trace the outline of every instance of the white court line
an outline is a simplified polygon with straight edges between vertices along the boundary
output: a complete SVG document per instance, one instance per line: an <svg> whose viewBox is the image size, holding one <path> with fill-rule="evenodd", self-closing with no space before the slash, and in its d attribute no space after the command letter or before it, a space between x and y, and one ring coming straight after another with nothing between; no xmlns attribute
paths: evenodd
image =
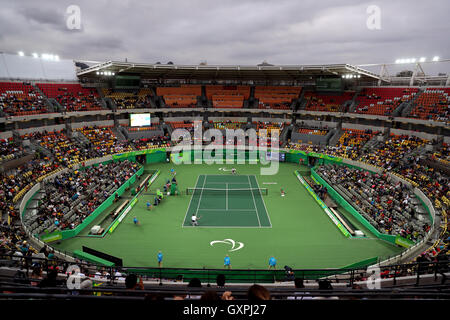
<svg viewBox="0 0 450 320"><path fill-rule="evenodd" d="M190 225L188 226L183 227L186 228L237 228L241 229L246 228L255 228L259 229L263 228L267 229L271 229L273 227L266 227L260 226L262 227L256 226L194 226Z"/></svg>
<svg viewBox="0 0 450 320"><path fill-rule="evenodd" d="M228 212L228 183L226 183L226 209Z"/></svg>
<svg viewBox="0 0 450 320"><path fill-rule="evenodd" d="M257 210L253 209L214 209L200 208L199 211L223 211L221 212L226 211L249 211L254 212Z"/></svg>
<svg viewBox="0 0 450 320"><path fill-rule="evenodd" d="M264 207L266 211L266 214L269 220L270 228L272 228L272 226L269 213L266 206L263 198L260 192L260 198L263 203ZM257 184L258 191L260 189L259 186L258 180L257 179L255 175L252 176L254 177Z"/></svg>
<svg viewBox="0 0 450 320"><path fill-rule="evenodd" d="M186 218L188 214L190 207L192 201L193 195L192 195L190 200L189 203L186 213L186 214L183 221L182 222L182 228L184 227L184 223L186 220ZM200 176L198 176L196 181L195 185L196 187Z"/></svg>
<svg viewBox="0 0 450 320"><path fill-rule="evenodd" d="M206 174L204 180L203 185L201 190L200 197L198 203L198 205L196 211L195 216L197 216L201 201L204 188L207 178L207 176Z"/></svg>
<svg viewBox="0 0 450 320"><path fill-rule="evenodd" d="M261 227L260 219L259 216L257 207L252 188L251 189L251 184L249 176L247 176L248 178L250 188L253 200L254 205L256 212L257 217L258 219L259 227Z"/></svg>

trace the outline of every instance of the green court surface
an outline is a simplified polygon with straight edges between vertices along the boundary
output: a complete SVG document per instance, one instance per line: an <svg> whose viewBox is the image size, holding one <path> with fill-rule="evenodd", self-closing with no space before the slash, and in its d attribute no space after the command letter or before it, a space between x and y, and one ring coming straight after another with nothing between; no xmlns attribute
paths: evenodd
<svg viewBox="0 0 450 320"><path fill-rule="evenodd" d="M80 236L52 245L59 250L70 252L81 250L83 245L123 259L124 266L137 267L157 267L157 254L160 249L164 255L163 268L223 268L223 260L226 253L230 256L232 269L267 269L269 258L273 255L277 260L279 270L287 265L295 269L341 268L374 257L384 258L399 254L402 249L378 239L351 217L347 216L368 237L360 239L346 238L333 223L298 180L294 173L295 169L307 173L308 169L293 163L281 163L277 175L260 175L260 165L233 165L237 170L237 176L231 176L231 165L202 165L197 164L175 165L168 163L155 163L146 165L146 174L151 170L160 169L161 173L147 192L140 195L136 204L113 233L108 233L102 238ZM170 168L175 168L179 194L165 197L159 205L147 211L146 202L155 199L150 193L163 186L171 177ZM220 189L220 196L208 194L201 196L196 189L186 195L187 188L202 188L204 183L207 188ZM267 196L256 191L233 194L222 189L237 189L268 188ZM199 223L204 223L203 227L191 227L188 219L194 211L203 216ZM134 216L140 220L139 226L133 223ZM286 193L285 198L280 195L281 187Z"/></svg>
<svg viewBox="0 0 450 320"><path fill-rule="evenodd" d="M185 227L192 227L191 218L194 214L198 219L198 227L243 227L254 228L271 227L270 219L267 212L262 195L267 189L261 190L254 175L220 175L199 175L195 188L191 190L192 195L183 225Z"/></svg>

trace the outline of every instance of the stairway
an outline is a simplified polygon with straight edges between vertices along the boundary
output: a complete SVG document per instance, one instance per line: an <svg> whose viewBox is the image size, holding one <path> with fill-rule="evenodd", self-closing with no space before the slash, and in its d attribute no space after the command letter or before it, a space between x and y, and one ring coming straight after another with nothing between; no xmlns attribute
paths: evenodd
<svg viewBox="0 0 450 320"><path fill-rule="evenodd" d="M114 127L113 126L112 131L119 141L125 141L127 140L125 136L123 134L120 129L120 127Z"/></svg>
<svg viewBox="0 0 450 320"><path fill-rule="evenodd" d="M31 86L35 89L33 90L37 91L44 99L45 103L49 109L50 112L56 112L59 110L55 108L55 106L50 100L41 90L38 86L34 84L34 85Z"/></svg>
<svg viewBox="0 0 450 320"><path fill-rule="evenodd" d="M336 146L336 145L338 142L343 133L342 129L336 127L334 135L329 139L328 144L330 146Z"/></svg>
<svg viewBox="0 0 450 320"><path fill-rule="evenodd" d="M361 89L360 89L356 91L354 96L353 97L351 101L351 103L348 109L349 114L350 113L354 112L357 106L356 100L358 96L361 91Z"/></svg>
<svg viewBox="0 0 450 320"><path fill-rule="evenodd" d="M418 98L424 91L424 89L423 88L419 88L419 91L415 94L414 98L407 102L403 109L402 109L400 114L401 114L402 117L406 117L410 115L411 112L415 106L416 105L415 102Z"/></svg>

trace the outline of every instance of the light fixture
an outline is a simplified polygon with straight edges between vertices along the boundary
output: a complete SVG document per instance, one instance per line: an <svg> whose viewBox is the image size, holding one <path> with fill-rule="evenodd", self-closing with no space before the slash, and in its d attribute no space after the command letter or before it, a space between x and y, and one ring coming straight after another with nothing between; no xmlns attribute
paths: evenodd
<svg viewBox="0 0 450 320"><path fill-rule="evenodd" d="M439 56L434 56L432 60L434 62L440 61L439 60Z"/></svg>
<svg viewBox="0 0 450 320"><path fill-rule="evenodd" d="M18 54L20 56L24 56L24 52L23 51L19 51Z"/></svg>
<svg viewBox="0 0 450 320"><path fill-rule="evenodd" d="M32 53L32 55L34 58L38 58L39 57L37 53Z"/></svg>
<svg viewBox="0 0 450 320"><path fill-rule="evenodd" d="M425 57L421 57L419 60L419 62L425 62L426 60L426 58Z"/></svg>

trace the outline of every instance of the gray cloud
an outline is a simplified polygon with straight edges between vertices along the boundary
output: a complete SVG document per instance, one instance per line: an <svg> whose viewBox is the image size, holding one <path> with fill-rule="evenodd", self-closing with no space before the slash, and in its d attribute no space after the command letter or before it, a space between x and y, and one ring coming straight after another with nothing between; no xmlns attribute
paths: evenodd
<svg viewBox="0 0 450 320"><path fill-rule="evenodd" d="M450 5L446 0L427 2L417 0L405 1L381 0L374 2L343 0L338 2L329 0L277 0L229 0L225 1L211 0L122 1L92 0L33 1L29 0L15 1L0 0L0 50L14 52L21 50L28 52L53 52L64 58L96 60L121 60L165 63L170 60L180 64L196 64L205 59L210 64L257 64L264 60L277 64L344 63L358 64L391 62L402 57L431 57L436 55L449 59L450 43L447 39L450 29L450 24L447 15ZM81 10L82 31L73 31L66 28L66 8L70 5L78 5ZM374 4L381 9L381 30L370 30L366 27L367 7Z"/></svg>

